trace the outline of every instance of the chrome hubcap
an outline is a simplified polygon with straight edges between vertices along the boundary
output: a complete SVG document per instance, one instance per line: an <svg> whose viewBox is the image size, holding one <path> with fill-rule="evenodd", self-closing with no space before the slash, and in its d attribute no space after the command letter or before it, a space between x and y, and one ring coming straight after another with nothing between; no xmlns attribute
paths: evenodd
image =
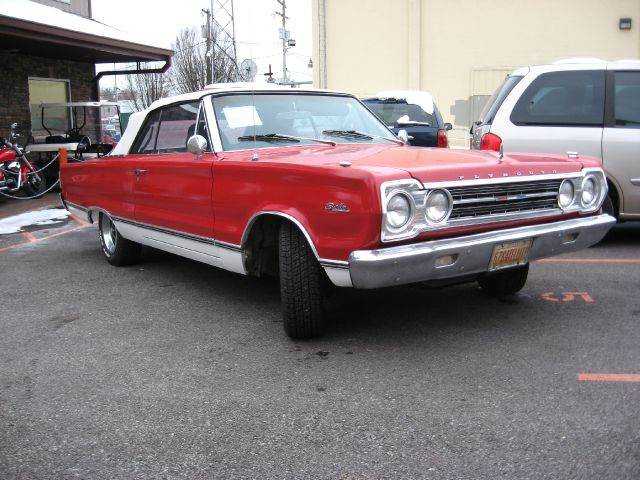
<svg viewBox="0 0 640 480"><path fill-rule="evenodd" d="M113 254L115 250L116 246L116 231L115 226L108 216L103 214L101 217L101 223L100 225L102 238L104 247L109 254Z"/></svg>

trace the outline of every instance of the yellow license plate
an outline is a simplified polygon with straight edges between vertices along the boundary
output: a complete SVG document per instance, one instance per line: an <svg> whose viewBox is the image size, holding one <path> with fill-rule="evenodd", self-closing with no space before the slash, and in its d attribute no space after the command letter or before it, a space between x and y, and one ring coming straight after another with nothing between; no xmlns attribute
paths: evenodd
<svg viewBox="0 0 640 480"><path fill-rule="evenodd" d="M496 270L509 267L526 264L528 260L530 247L532 242L531 239L505 243L497 245L494 248L489 266L489 270Z"/></svg>

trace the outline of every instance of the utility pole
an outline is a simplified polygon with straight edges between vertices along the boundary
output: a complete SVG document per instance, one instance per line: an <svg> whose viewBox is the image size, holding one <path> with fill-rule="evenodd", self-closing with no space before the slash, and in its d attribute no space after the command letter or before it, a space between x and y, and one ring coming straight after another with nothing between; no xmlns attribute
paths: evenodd
<svg viewBox="0 0 640 480"><path fill-rule="evenodd" d="M286 83L288 80L286 62L286 57L288 42L288 33L286 29L286 21L288 18L286 15L286 0L276 0L281 6L281 12L274 12L281 17L282 21L281 33L282 45L282 82Z"/></svg>
<svg viewBox="0 0 640 480"><path fill-rule="evenodd" d="M206 46L206 58L208 57L211 61L211 68L207 65L205 77L205 84L211 84L214 77L214 58L212 46L212 30L211 11L208 9L201 9L202 13L206 16L206 24L203 26L205 31L201 35L205 38Z"/></svg>

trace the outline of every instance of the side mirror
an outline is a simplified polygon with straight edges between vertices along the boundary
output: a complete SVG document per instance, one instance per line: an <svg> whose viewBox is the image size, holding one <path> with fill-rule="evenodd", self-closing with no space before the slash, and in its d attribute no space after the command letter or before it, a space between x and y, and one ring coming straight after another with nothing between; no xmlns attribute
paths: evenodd
<svg viewBox="0 0 640 480"><path fill-rule="evenodd" d="M447 122L448 123L444 123L444 128L447 132L448 131L452 130L453 127L452 124Z"/></svg>
<svg viewBox="0 0 640 480"><path fill-rule="evenodd" d="M207 140L203 136L199 135L193 135L188 139L187 144L187 148L188 152L192 153L199 157L206 150L207 146Z"/></svg>
<svg viewBox="0 0 640 480"><path fill-rule="evenodd" d="M404 129L400 129L402 130L399 130L397 135L399 139L403 141L406 144L408 144L409 140L409 136L406 130Z"/></svg>

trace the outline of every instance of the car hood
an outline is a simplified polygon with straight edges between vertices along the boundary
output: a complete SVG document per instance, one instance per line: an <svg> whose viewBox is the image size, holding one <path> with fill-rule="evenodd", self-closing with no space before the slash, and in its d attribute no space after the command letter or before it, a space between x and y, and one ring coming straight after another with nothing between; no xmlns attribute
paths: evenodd
<svg viewBox="0 0 640 480"><path fill-rule="evenodd" d="M543 154L509 153L500 158L498 154L494 152L449 149L435 148L404 147L393 147L367 157L353 163L354 166L363 167L370 165L378 167L394 167L404 170L411 176L424 183L433 182L467 180L504 177L522 177L537 175L578 172L583 168L583 164L579 160L570 160L565 156Z"/></svg>
<svg viewBox="0 0 640 480"><path fill-rule="evenodd" d="M368 170L374 173L388 173L393 170L401 170L423 183L505 177L522 177L547 174L579 172L585 165L594 166L594 159L587 157L569 160L566 156L547 154L505 153L502 159L496 152L456 149L415 147L378 144L340 144L335 146L318 146L294 147L260 152L261 160L279 161L290 163L329 165L338 165L342 162L349 162L351 168Z"/></svg>

